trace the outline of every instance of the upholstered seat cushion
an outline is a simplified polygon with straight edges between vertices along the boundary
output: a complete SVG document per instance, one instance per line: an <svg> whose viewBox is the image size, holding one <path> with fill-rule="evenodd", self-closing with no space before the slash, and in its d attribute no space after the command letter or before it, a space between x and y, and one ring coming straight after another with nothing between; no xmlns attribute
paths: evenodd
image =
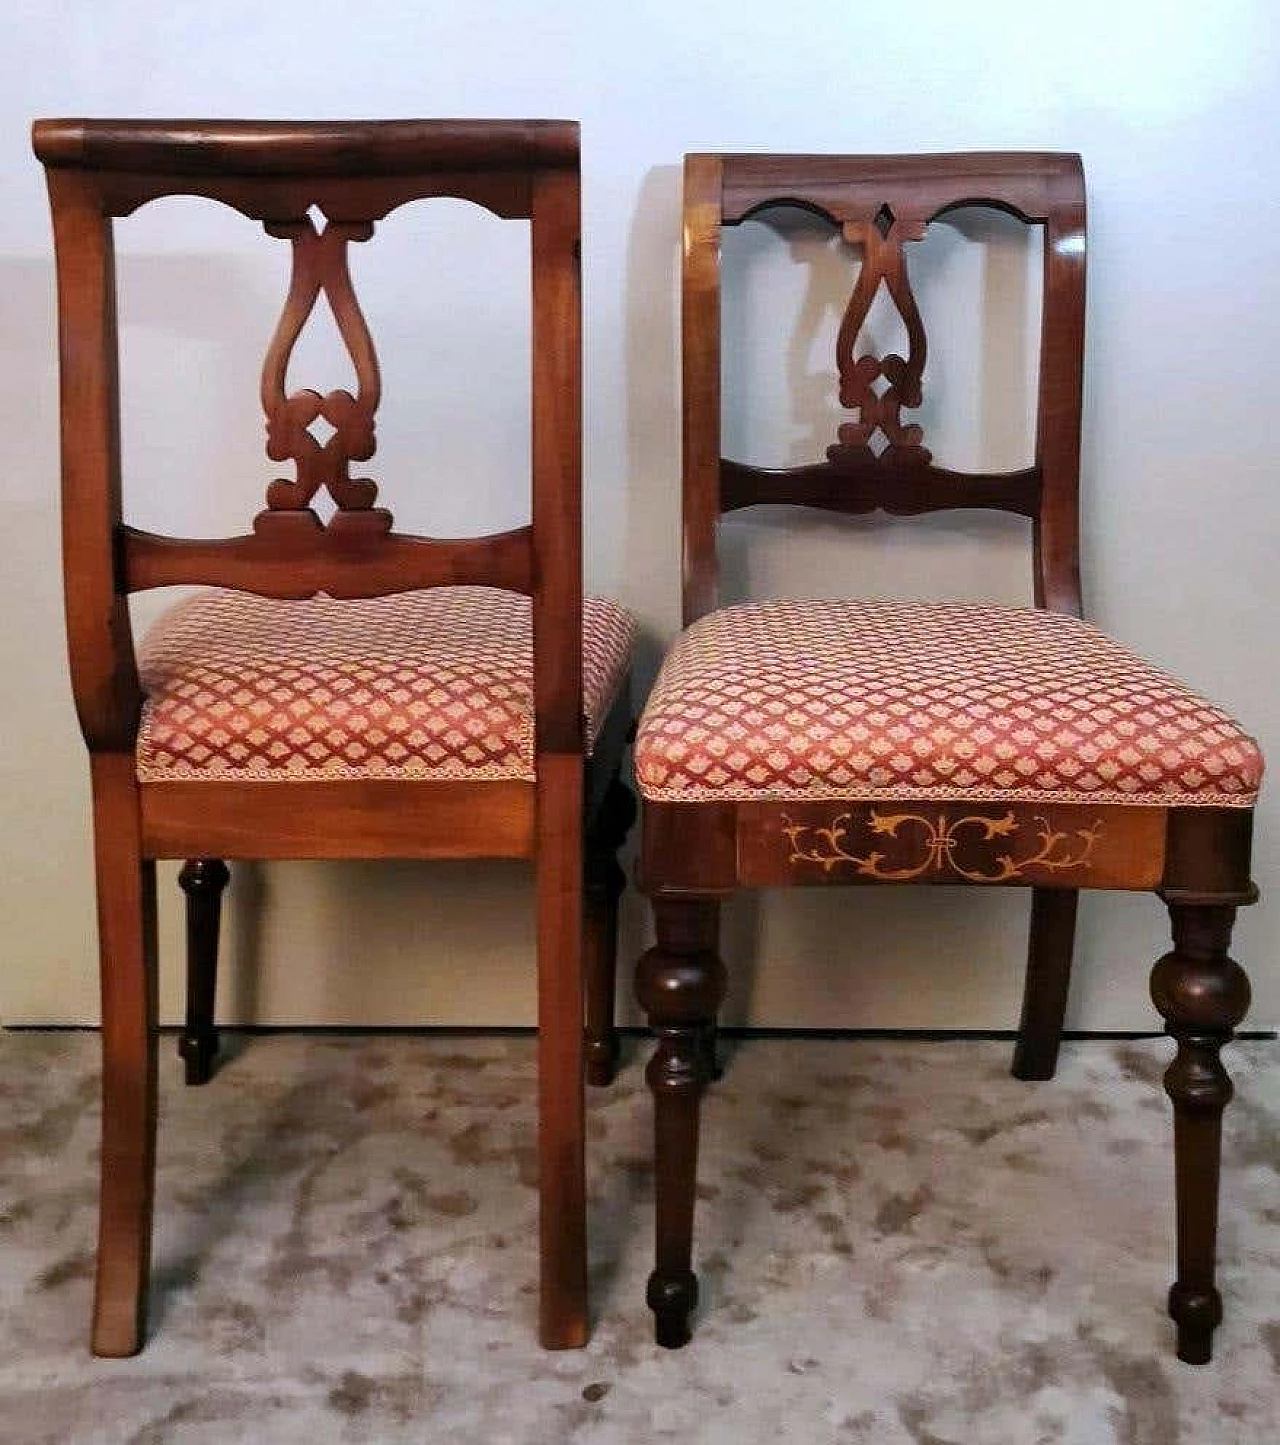
<svg viewBox="0 0 1280 1445"><path fill-rule="evenodd" d="M1227 714L1085 622L1043 611L975 605L930 605L853 601L776 601L725 608L700 620L680 637L668 655L641 721L635 752L640 791L649 800L947 799L1247 806L1255 799L1263 768L1258 746Z"/></svg>
<svg viewBox="0 0 1280 1445"><path fill-rule="evenodd" d="M144 781L196 780L471 779L531 779L534 775L532 612L529 598L485 587L444 587L371 599L282 601L220 590L201 592L174 606L150 631L139 653L145 698L138 744L138 775ZM584 697L587 741L593 744L626 676L634 629L629 613L604 599L588 598L583 613Z"/></svg>

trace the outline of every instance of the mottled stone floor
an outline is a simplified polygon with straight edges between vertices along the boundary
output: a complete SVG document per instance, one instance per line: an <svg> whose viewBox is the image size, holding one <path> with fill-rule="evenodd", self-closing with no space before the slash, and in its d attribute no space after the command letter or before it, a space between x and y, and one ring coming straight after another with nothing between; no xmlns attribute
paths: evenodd
<svg viewBox="0 0 1280 1445"><path fill-rule="evenodd" d="M91 1284L97 1130L95 1036L0 1034L0 1440L47 1442L465 1442L618 1445L622 1442L874 1442L878 1445L1238 1445L1275 1440L1280 1396L1280 1047L1251 1042L1230 1051L1239 1096L1229 1115L1222 1247L1227 1314L1216 1363L1202 1370L1177 1364L1163 1307L1171 1256L1169 1122L1158 1079L1167 1042L1068 1044L1055 1083L1023 1085L1007 1076L1008 1045L970 1042L762 1040L729 1047L729 1071L707 1100L698 1243L705 1304L693 1345L670 1355L653 1347L642 1293L650 1252L649 1110L634 1042L618 1084L590 1097L594 1335L587 1351L547 1355L534 1345L533 1043L529 1038L276 1036L230 1039L226 1065L209 1088L189 1091L165 1042L153 1330L145 1353L130 1362L92 1361L85 1343Z"/></svg>

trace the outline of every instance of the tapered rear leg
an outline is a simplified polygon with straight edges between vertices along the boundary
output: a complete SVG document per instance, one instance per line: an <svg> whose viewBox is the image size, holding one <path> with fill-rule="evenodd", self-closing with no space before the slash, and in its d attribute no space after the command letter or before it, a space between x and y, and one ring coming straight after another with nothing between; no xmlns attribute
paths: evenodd
<svg viewBox="0 0 1280 1445"><path fill-rule="evenodd" d="M1032 890L1031 922L1022 1014L1012 1068L1013 1076L1026 1080L1048 1080L1054 1076L1062 1036L1070 979L1079 891L1036 888Z"/></svg>
<svg viewBox="0 0 1280 1445"><path fill-rule="evenodd" d="M578 755L543 754L538 757L537 849L539 1196L540 1242L540 1341L548 1349L576 1348L586 1343L588 1332L586 1234L584 1057L584 923L582 789L582 758Z"/></svg>
<svg viewBox="0 0 1280 1445"><path fill-rule="evenodd" d="M655 1267L648 1282L647 1301L654 1314L656 1343L667 1348L678 1348L690 1339L689 1318L697 1303L697 1281L692 1269L692 1241L701 1096L708 1078L708 1034L725 993L725 968L716 951L719 902L702 899L672 899L653 897L657 942L638 962L635 991L659 1042L645 1074L654 1097L655 1177Z"/></svg>
<svg viewBox="0 0 1280 1445"><path fill-rule="evenodd" d="M117 1357L135 1354L144 1342L150 1264L155 1158L157 1067L156 1000L155 866L141 857L137 782L133 755L101 754L91 757L102 1004L102 1134L99 1229L92 1344L95 1355Z"/></svg>
<svg viewBox="0 0 1280 1445"><path fill-rule="evenodd" d="M586 866L586 965L587 1011L586 1066L588 1082L599 1087L610 1084L615 1076L619 1054L619 1043L614 1021L615 1009L618 903L627 883L625 875L616 856L636 818L638 809L633 795L616 774L611 781L587 841Z"/></svg>
<svg viewBox="0 0 1280 1445"><path fill-rule="evenodd" d="M189 859L180 871L179 882L186 896L187 930L187 1000L185 1026L177 1050L185 1063L186 1084L197 1085L208 1082L218 1047L218 1037L214 1023L221 898L231 875L221 859Z"/></svg>

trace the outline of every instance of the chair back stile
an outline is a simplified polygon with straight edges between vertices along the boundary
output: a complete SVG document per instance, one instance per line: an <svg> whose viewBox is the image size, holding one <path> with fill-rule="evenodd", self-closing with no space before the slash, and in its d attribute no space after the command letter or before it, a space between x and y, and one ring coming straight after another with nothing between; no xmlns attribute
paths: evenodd
<svg viewBox="0 0 1280 1445"><path fill-rule="evenodd" d="M971 154L926 156L691 155L686 159L683 287L684 625L718 606L717 524L723 513L762 503L786 503L845 513L886 512L902 516L958 508L996 509L1026 516L1033 522L1035 601L1049 610L1081 616L1078 503L1084 315L1085 205L1082 167L1076 154ZM781 204L798 205L828 219L862 252L862 263L836 341L840 402L852 413L821 461L785 469L755 467L721 456L720 245L722 228ZM1008 473L960 473L936 465L920 428L901 416L921 404L927 337L911 288L908 246L922 239L929 223L961 205L995 208L1043 231L1043 287L1035 453L1031 467ZM880 286L886 287L908 333L907 356L878 356L856 350L863 325Z"/></svg>
<svg viewBox="0 0 1280 1445"><path fill-rule="evenodd" d="M127 608L128 593L174 584L206 584L280 598L360 598L444 585L491 586L532 595L537 751L582 751L579 208L578 126L561 121L424 121L315 123L38 121L33 145L46 170L52 208L59 294L65 581L71 675L82 732L91 751L128 752L136 740L142 697ZM530 221L533 301L533 453L531 524L491 536L446 540L398 533L371 480L351 475L351 464L372 458L380 383L374 346L351 285L346 254L397 206L426 197L466 198L503 218ZM291 286L264 364L261 388L271 460L293 463L296 474L273 481L249 534L216 540L158 536L126 526L121 497L113 220L171 194L210 197L240 211L293 249ZM356 391L285 393L285 376L293 347L321 294L327 298L357 375ZM337 508L326 525L311 505L322 490ZM309 429L318 418L333 429L323 443Z"/></svg>

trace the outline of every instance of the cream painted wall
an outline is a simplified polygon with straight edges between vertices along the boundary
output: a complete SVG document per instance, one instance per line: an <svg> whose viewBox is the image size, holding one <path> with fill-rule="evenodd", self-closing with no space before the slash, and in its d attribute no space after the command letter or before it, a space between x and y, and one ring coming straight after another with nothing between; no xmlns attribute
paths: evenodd
<svg viewBox="0 0 1280 1445"><path fill-rule="evenodd" d="M97 995L85 768L65 678L58 574L52 281L44 191L25 136L32 115L555 115L584 122L588 582L633 606L643 622L642 683L678 617L678 444L675 382L679 159L689 149L887 150L1044 147L1082 150L1090 185L1091 261L1084 494L1086 583L1091 614L1113 633L1233 706L1280 758L1280 699L1273 643L1280 513L1269 410L1280 347L1280 242L1270 216L1279 182L1280 48L1271 4L1079 0L1071 7L917 0L898 22L878 6L811 0L773 6L638 0L627 3L236 3L10 0L0 61L0 405L8 544L4 573L0 1020L92 1021ZM517 865L287 865L236 868L220 1007L224 1017L275 1022L526 1023L533 1011L530 892ZM360 265L387 381L376 475L401 521L445 533L510 524L525 505L523 284L518 235L474 210L450 204L397 215ZM255 372L282 293L284 255L234 216L194 203L166 203L120 228L129 507L140 524L207 532L243 525L270 474L255 413ZM746 897L730 911L725 936L734 979L727 1021L820 1026L1009 1026L1015 1021L1027 902L1013 893L844 891ZM746 281L730 296L729 326L745 345L727 363L746 400L725 419L731 446L756 458L796 459L826 442L832 417L820 395L843 272L835 247L786 219L733 236ZM1026 599L1028 570L1019 525L957 518L911 523L734 523L729 574L756 591ZM1015 460L1026 429L1028 343L998 348L994 323L1019 320L1034 299L1035 275L1010 232L942 227L919 266L922 290L955 276L971 298L936 320L930 341L940 383L932 419L950 460ZM1149 1027L1146 974L1167 935L1152 899L1095 896L1084 907L1070 1023L1093 1028ZM1255 978L1254 1023L1280 1022L1276 903L1242 917L1236 950ZM162 874L165 1015L181 1011L180 913L172 868ZM340 356L319 331L294 368L300 384L340 384ZM1280 815L1274 788L1262 806L1256 876L1275 892ZM627 957L644 944L643 909L631 895L624 918ZM747 361L746 342L775 341L775 370ZM982 393L966 389L955 367L976 352ZM773 410L762 401L771 377L783 385Z"/></svg>

